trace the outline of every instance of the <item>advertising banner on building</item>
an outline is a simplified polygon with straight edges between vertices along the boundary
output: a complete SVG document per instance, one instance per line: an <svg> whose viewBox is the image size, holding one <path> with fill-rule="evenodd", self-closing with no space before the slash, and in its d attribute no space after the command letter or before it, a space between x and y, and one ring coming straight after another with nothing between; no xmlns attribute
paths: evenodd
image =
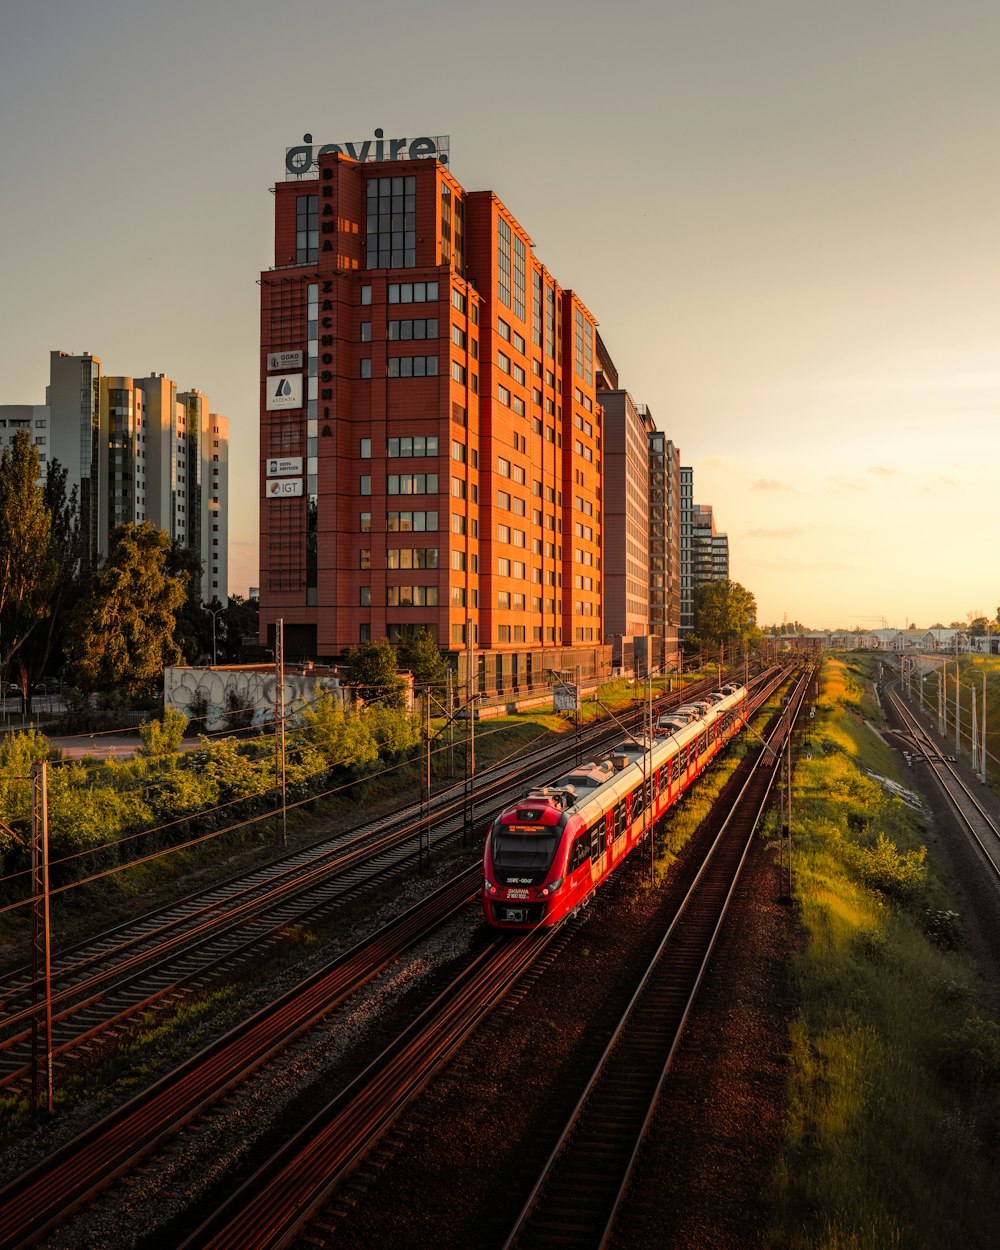
<svg viewBox="0 0 1000 1250"><path fill-rule="evenodd" d="M302 475L303 469L303 457L290 457L288 458L271 458L266 461L266 473L269 477L273 477Z"/></svg>
<svg viewBox="0 0 1000 1250"><path fill-rule="evenodd" d="M269 353L267 357L267 371L295 369L302 367L304 354L300 349L296 351L282 351Z"/></svg>
<svg viewBox="0 0 1000 1250"><path fill-rule="evenodd" d="M297 497L303 496L303 482L301 478L293 479L289 478L266 479L265 497L272 498Z"/></svg>
<svg viewBox="0 0 1000 1250"><path fill-rule="evenodd" d="M302 374L283 374L266 378L266 411L274 411L288 409L297 409L303 407L302 394Z"/></svg>

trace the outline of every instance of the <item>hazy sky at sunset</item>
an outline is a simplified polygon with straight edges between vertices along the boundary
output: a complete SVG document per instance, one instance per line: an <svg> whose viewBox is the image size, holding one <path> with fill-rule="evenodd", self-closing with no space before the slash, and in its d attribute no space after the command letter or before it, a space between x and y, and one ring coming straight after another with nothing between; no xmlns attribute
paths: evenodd
<svg viewBox="0 0 1000 1250"><path fill-rule="evenodd" d="M172 0L1 0L0 18L0 170L2 174L0 402L42 402L50 349L95 352L109 374L165 372L184 388L198 386L231 421L230 587L243 593L257 581L258 271L272 263L272 183L281 176L284 150L310 131L318 142L449 133L453 172L468 189L492 188L530 232L543 261L594 310L623 382L695 467L695 494L730 535L731 575L756 594L761 623L797 618L813 626L945 621L1000 604L996 534L1000 430L1000 5L994 0L727 0L510 3L332 3L328 0Z"/></svg>

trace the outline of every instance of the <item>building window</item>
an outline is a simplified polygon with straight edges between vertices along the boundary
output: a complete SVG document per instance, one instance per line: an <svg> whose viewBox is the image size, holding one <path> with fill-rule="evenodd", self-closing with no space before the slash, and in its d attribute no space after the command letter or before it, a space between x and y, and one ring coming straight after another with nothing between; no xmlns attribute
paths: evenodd
<svg viewBox="0 0 1000 1250"><path fill-rule="evenodd" d="M387 478L387 495L394 495L433 494L438 492L438 474L389 474Z"/></svg>
<svg viewBox="0 0 1000 1250"><path fill-rule="evenodd" d="M387 549L387 569L438 568L438 548L406 548L393 548Z"/></svg>
<svg viewBox="0 0 1000 1250"><path fill-rule="evenodd" d="M438 587L434 585L416 585L412 586L387 586L387 606L394 607L407 607L438 606Z"/></svg>
<svg viewBox="0 0 1000 1250"><path fill-rule="evenodd" d="M391 458L398 457L403 458L428 456L433 457L438 456L438 436L409 436L398 438L391 438L387 440L387 455Z"/></svg>
<svg viewBox="0 0 1000 1250"><path fill-rule="evenodd" d="M360 325L360 341L365 342L370 342L372 338L372 322L362 322Z"/></svg>
<svg viewBox="0 0 1000 1250"><path fill-rule="evenodd" d="M404 341L416 339L434 339L438 337L438 322L436 318L423 319L393 320L388 321L388 337L390 341Z"/></svg>
<svg viewBox="0 0 1000 1250"><path fill-rule="evenodd" d="M435 301L438 299L438 284L435 280L431 282L393 283L388 285L388 304L407 303L419 303Z"/></svg>
<svg viewBox="0 0 1000 1250"><path fill-rule="evenodd" d="M410 267L415 266L416 238L416 176L369 178L367 182L367 269Z"/></svg>
<svg viewBox="0 0 1000 1250"><path fill-rule="evenodd" d="M314 195L296 196L296 263L314 263L318 256L319 213L318 206L318 196Z"/></svg>
<svg viewBox="0 0 1000 1250"><path fill-rule="evenodd" d="M363 570L369 570L371 567L371 548L360 549L359 554L359 567Z"/></svg>
<svg viewBox="0 0 1000 1250"><path fill-rule="evenodd" d="M574 365L576 374L580 377L589 385L593 385L593 326L584 316L580 309L575 309L575 348Z"/></svg>
<svg viewBox="0 0 1000 1250"><path fill-rule="evenodd" d="M436 376L438 371L438 356L419 356L417 357L398 357L390 358L387 363L388 367L387 371L389 377L415 377Z"/></svg>
<svg viewBox="0 0 1000 1250"><path fill-rule="evenodd" d="M360 514L360 532L364 533L371 532L371 526L372 514L369 512L364 512Z"/></svg>
<svg viewBox="0 0 1000 1250"><path fill-rule="evenodd" d="M359 588L359 604L363 607L367 607L371 605L371 587L366 585Z"/></svg>
<svg viewBox="0 0 1000 1250"><path fill-rule="evenodd" d="M360 303L362 306L371 305L372 301L372 289L371 285L362 285L360 288Z"/></svg>
<svg viewBox="0 0 1000 1250"><path fill-rule="evenodd" d="M367 495L371 495L371 475L362 475L360 479L360 494L364 496Z"/></svg>
<svg viewBox="0 0 1000 1250"><path fill-rule="evenodd" d="M369 438L362 438L360 441L360 458L371 458L372 450L372 440Z"/></svg>
<svg viewBox="0 0 1000 1250"><path fill-rule="evenodd" d="M408 511L406 512L388 512L387 517L387 532L413 532L438 531L438 513L434 511Z"/></svg>
<svg viewBox="0 0 1000 1250"><path fill-rule="evenodd" d="M498 218L498 283L497 294L499 301L508 307L511 307L511 230L509 224L502 218Z"/></svg>
<svg viewBox="0 0 1000 1250"><path fill-rule="evenodd" d="M360 377L363 379L370 379L372 375L371 370L371 362L370 358L360 359Z"/></svg>
<svg viewBox="0 0 1000 1250"><path fill-rule="evenodd" d="M519 236L514 236L514 295L513 310L516 317L524 322L526 313L526 249L524 243Z"/></svg>

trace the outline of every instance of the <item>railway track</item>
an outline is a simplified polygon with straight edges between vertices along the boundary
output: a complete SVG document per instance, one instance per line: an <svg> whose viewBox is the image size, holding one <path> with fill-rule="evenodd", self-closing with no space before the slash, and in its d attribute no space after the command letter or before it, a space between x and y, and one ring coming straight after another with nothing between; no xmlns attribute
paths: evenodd
<svg viewBox="0 0 1000 1250"><path fill-rule="evenodd" d="M478 867L466 869L441 888L322 970L215 1042L180 1067L0 1190L0 1223L4 1247L19 1247L34 1244L96 1197L101 1192L223 1098L358 989L476 898L480 876Z"/></svg>
<svg viewBox="0 0 1000 1250"><path fill-rule="evenodd" d="M778 775L766 754L760 756L657 950L524 1205L503 1250L543 1250L550 1247L602 1248L607 1246L667 1079L679 1040L710 961L756 827ZM775 759L793 728L809 679L803 675L767 744Z"/></svg>
<svg viewBox="0 0 1000 1250"><path fill-rule="evenodd" d="M171 1005L215 982L284 940L290 929L328 918L339 906L389 885L419 865L423 814L417 804L386 820L373 823L355 833L329 839L144 916L58 954L53 961L53 1058L58 1070L100 1048L100 1038L121 1029L141 1013ZM6 977L0 999L0 1089L26 1093L32 1076L32 1022L39 1010L33 1002L30 968L22 968ZM531 754L517 766L498 765L477 777L476 806L492 808L521 792L526 781L556 774L580 752L599 750L621 738L621 728L603 722L571 742ZM456 843L463 833L466 805L461 785L433 796L426 838L429 850L436 853ZM699 686L657 701L659 709L696 696ZM638 721L639 712L623 717L626 726Z"/></svg>
<svg viewBox="0 0 1000 1250"><path fill-rule="evenodd" d="M6 1247L33 1245L113 1184L224 1100L233 1090L402 953L471 902L478 893L480 871L477 863L352 951L214 1043L179 1068L0 1190L0 1222ZM285 1204L285 1218L300 1226L304 1212L322 1204L331 1186L309 1198L293 1191L303 1167L288 1162L297 1149L306 1150L310 1164L342 1177L384 1132L402 1105L417 1092L523 972L571 930L566 925L552 935L515 943L497 942L471 960L448 991L439 994L417 1023L315 1119L313 1126L265 1170L286 1198L275 1198L276 1209ZM188 1244L198 1244L197 1238L223 1236L228 1214L216 1215ZM249 1247L245 1226L235 1244ZM264 1177L258 1173L250 1189L264 1186ZM391 1091L387 1081L390 1068L395 1082Z"/></svg>
<svg viewBox="0 0 1000 1250"><path fill-rule="evenodd" d="M238 1186L222 1205L180 1243L184 1249L238 1247L242 1250L271 1250L293 1244L312 1215L320 1211L334 1191L392 1125L402 1109L425 1085L462 1042L555 940L569 935L572 922L558 929L528 934L518 940L499 939L464 969L405 1033L389 1046L352 1085L321 1109L279 1152ZM762 777L763 803L775 777L775 769L765 767L754 772ZM732 837L719 837L710 862L721 862ZM780 718L785 730L795 719L791 708ZM705 893L712 868L701 873Z"/></svg>
<svg viewBox="0 0 1000 1250"><path fill-rule="evenodd" d="M962 778L953 758L949 756L897 691L886 685L882 693L905 727L904 732L895 731L914 759L926 761L931 775L950 805L964 830L979 852L986 873L995 888L1000 892L1000 827Z"/></svg>

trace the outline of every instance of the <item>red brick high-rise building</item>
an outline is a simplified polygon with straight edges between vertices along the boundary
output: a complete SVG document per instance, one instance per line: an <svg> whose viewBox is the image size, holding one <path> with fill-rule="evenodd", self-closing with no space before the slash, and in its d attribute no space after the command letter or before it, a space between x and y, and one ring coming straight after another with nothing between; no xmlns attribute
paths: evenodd
<svg viewBox="0 0 1000 1250"><path fill-rule="evenodd" d="M260 591L262 640L282 617L287 656L333 659L353 644L385 636L398 643L427 626L443 649L467 656L470 624L481 689L520 690L543 679L546 669L581 664L587 672L606 660L602 629L601 412L595 387L595 319L574 291L563 289L536 256L528 233L491 191L467 192L436 158L359 163L332 151L319 157L315 174L275 185L275 266L261 274L261 452Z"/></svg>

